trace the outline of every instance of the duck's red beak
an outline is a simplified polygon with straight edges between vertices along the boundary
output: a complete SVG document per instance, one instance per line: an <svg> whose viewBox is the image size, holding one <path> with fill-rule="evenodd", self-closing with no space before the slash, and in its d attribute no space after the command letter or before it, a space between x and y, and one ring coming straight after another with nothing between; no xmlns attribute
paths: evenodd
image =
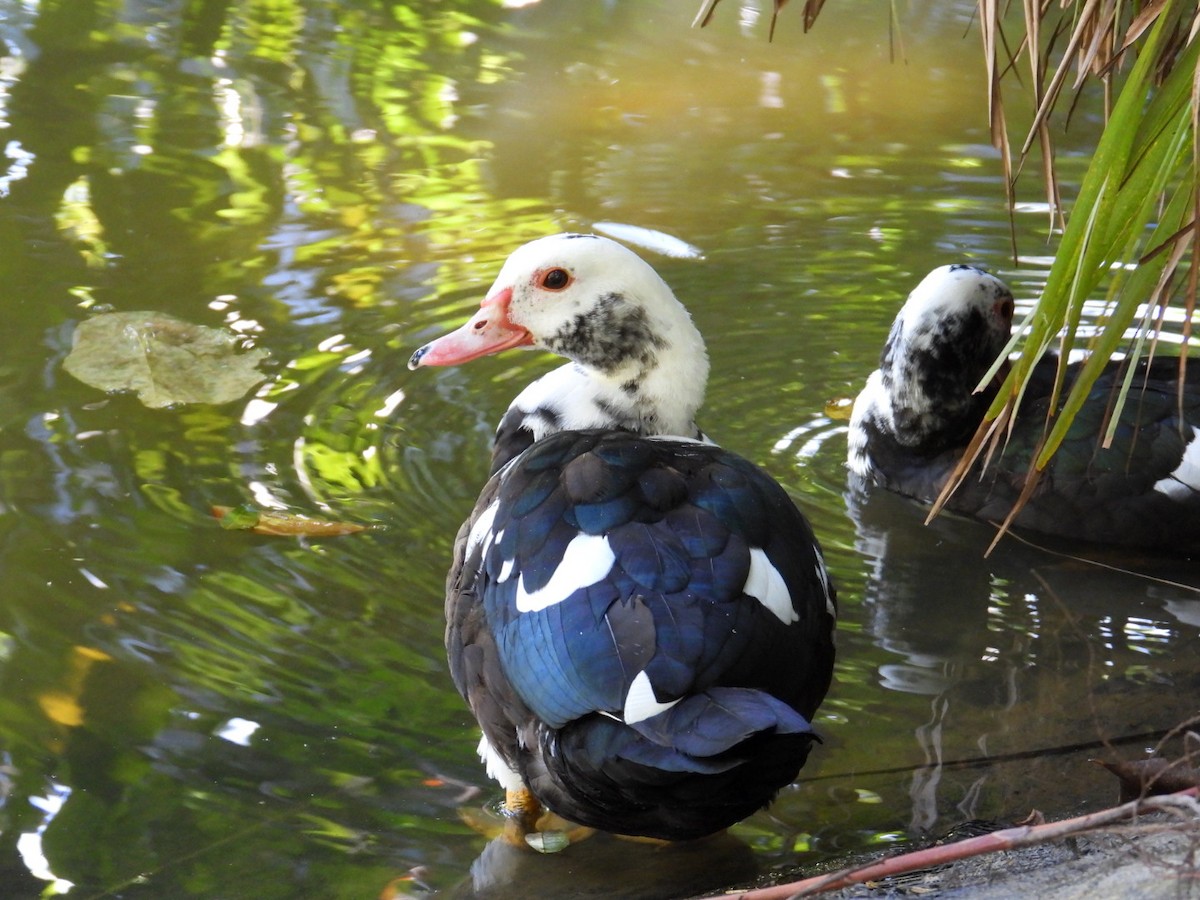
<svg viewBox="0 0 1200 900"><path fill-rule="evenodd" d="M506 288L486 298L477 313L461 327L419 348L410 359L407 367L414 369L423 366L439 366L460 364L510 348L533 345L533 338L527 330L511 322L508 313L512 292L512 288Z"/></svg>

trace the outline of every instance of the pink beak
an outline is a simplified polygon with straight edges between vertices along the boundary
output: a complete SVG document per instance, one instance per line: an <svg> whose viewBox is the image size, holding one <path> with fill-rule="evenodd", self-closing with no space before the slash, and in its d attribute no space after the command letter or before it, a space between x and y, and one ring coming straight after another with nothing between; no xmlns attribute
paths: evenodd
<svg viewBox="0 0 1200 900"><path fill-rule="evenodd" d="M509 321L508 308L512 294L512 288L507 288L485 299L477 313L461 327L419 348L412 356L408 364L410 370L423 366L439 366L460 364L510 348L532 345L533 339L529 332Z"/></svg>

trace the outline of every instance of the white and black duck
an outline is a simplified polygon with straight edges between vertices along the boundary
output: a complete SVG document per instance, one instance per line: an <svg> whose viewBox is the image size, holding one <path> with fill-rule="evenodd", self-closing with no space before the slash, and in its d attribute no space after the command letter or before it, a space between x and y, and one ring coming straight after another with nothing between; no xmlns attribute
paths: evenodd
<svg viewBox="0 0 1200 900"><path fill-rule="evenodd" d="M876 369L855 401L849 429L848 466L858 477L925 502L936 499L995 395L1000 378L978 394L973 391L1007 344L1012 329L1013 294L1001 280L973 266L955 265L935 269L912 292L896 318ZM1200 365L1191 365L1181 385L1177 358L1141 362L1110 448L1102 448L1100 438L1114 394L1124 374L1118 362L1111 363L1097 381L1067 436L1014 521L1015 526L1069 539L1145 548L1176 555L1200 553ZM1047 356L1037 367L1004 450L984 467L980 461L950 498L949 508L996 523L1005 519L1020 495L1047 416L1057 359ZM1065 382L1069 388L1080 368L1072 364Z"/></svg>
<svg viewBox="0 0 1200 900"><path fill-rule="evenodd" d="M453 678L482 728L481 755L519 813L529 795L562 817L611 832L676 840L713 834L758 810L795 778L816 738L811 721L828 688L832 672L835 596L816 538L785 490L755 465L706 441L694 421L705 392L708 364L704 343L686 310L652 268L624 246L598 236L566 234L533 241L511 254L475 316L459 329L417 350L409 367L457 364L512 347L544 348L572 360L526 387L502 418L493 449L493 474L458 535L447 585L447 649Z"/></svg>

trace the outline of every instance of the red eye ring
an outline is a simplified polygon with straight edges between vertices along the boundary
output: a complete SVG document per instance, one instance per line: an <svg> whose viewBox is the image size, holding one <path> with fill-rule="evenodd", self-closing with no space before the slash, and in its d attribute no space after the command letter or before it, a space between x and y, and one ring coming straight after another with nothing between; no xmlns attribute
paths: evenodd
<svg viewBox="0 0 1200 900"><path fill-rule="evenodd" d="M547 270L540 275L538 282L541 288L552 291L559 291L563 290L569 286L572 280L570 273L565 269L560 267L556 267Z"/></svg>

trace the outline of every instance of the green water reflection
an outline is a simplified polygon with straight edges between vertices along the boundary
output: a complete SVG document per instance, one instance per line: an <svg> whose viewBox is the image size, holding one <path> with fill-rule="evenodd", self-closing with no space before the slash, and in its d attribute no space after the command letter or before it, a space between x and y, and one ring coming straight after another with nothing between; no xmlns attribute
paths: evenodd
<svg viewBox="0 0 1200 900"><path fill-rule="evenodd" d="M868 3L827 9L814 36L784 18L771 45L761 24L742 32L733 6L706 32L689 30L691 7L677 2L353 2L184 2L0 2L0 311L0 872L6 898L64 889L83 897L382 897L442 890L456 896L569 895L569 885L625 897L695 893L949 827L966 818L1065 812L1106 802L1114 792L1073 754L980 765L987 757L1166 728L1194 708L1200 604L1195 567L1163 572L1184 587L1109 574L1012 544L984 562L987 529L948 519L922 530L922 512L899 499L845 495L840 424L823 417L825 400L854 393L872 366L899 299L930 266L963 258L999 268L1027 300L1045 269L1012 270L998 163L988 145L970 5L919 5L904 23L904 58L891 62L886 17ZM553 362L531 354L490 360L464 370L404 372L409 352L476 304L506 252L529 238L604 220L662 229L703 248L704 261L653 259L708 336L714 369L703 424L720 442L761 462L798 496L825 544L843 599L837 680L818 722L826 743L776 805L712 844L657 853L600 840L548 862L489 845L457 815L495 797L474 755L476 732L444 669L440 590L453 536L485 477L491 429L510 397ZM76 322L101 310L151 309L239 333L270 354L266 382L242 403L148 411L131 396L107 397L61 371ZM334 540L274 539L221 530L208 508L250 501L374 526L362 535ZM1026 254L1043 253L1042 214L1022 213L1016 225ZM1084 149L1093 126L1081 109L1073 138Z"/></svg>

